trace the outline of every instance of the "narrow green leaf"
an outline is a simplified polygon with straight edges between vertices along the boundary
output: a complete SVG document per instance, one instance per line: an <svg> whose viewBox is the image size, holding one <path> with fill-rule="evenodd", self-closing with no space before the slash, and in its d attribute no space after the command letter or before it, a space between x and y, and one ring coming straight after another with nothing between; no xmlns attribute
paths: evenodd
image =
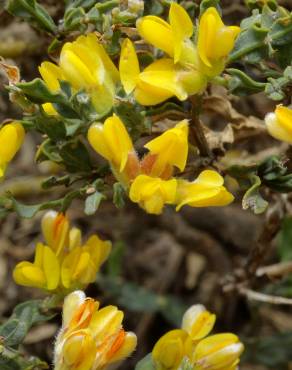
<svg viewBox="0 0 292 370"><path fill-rule="evenodd" d="M86 215L94 215L99 207L99 206L101 202L105 197L103 194L97 191L95 191L95 192L87 197L85 201L85 207L84 211Z"/></svg>
<svg viewBox="0 0 292 370"><path fill-rule="evenodd" d="M268 201L264 200L259 191L260 189L261 184L261 180L258 176L254 175L250 177L250 181L251 181L253 185L248 189L244 196L242 200L242 206L244 210L249 209L249 208L256 214L260 214L266 211L266 210L268 206Z"/></svg>
<svg viewBox="0 0 292 370"><path fill-rule="evenodd" d="M40 5L34 0L8 0L7 11L13 15L20 17L37 26L41 29L51 33L55 33L57 31L57 27L51 17L47 12L44 7Z"/></svg>

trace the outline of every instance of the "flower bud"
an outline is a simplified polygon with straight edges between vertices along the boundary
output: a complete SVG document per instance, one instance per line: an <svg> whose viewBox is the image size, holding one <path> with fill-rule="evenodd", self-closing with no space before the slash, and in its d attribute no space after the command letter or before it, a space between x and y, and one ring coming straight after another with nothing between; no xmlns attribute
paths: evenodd
<svg viewBox="0 0 292 370"><path fill-rule="evenodd" d="M162 336L155 345L152 352L152 357L155 364L158 370L173 370L177 369L181 362L185 354L185 342L187 335L184 330L177 329L169 332Z"/></svg>
<svg viewBox="0 0 292 370"><path fill-rule="evenodd" d="M239 358L243 351L244 347L237 336L230 333L224 334L219 334L208 337L199 342L196 348L193 356L192 361L196 370L203 370L207 369L210 370L235 369L239 361Z"/></svg>
<svg viewBox="0 0 292 370"><path fill-rule="evenodd" d="M279 105L276 109L274 113L268 113L265 118L265 122L270 135L279 140L292 144L292 109L290 108Z"/></svg>
<svg viewBox="0 0 292 370"><path fill-rule="evenodd" d="M209 76L213 77L221 73L225 66L226 59L233 48L237 37L240 31L240 28L236 26L225 26L217 10L213 7L209 7L203 14L200 20L199 24L198 47L198 52L202 62L203 72Z"/></svg>
<svg viewBox="0 0 292 370"><path fill-rule="evenodd" d="M46 243L54 250L57 255L61 254L64 250L65 246L67 247L69 243L69 222L66 216L62 213L58 213L51 210L44 215L42 219L42 230Z"/></svg>
<svg viewBox="0 0 292 370"><path fill-rule="evenodd" d="M119 172L122 172L124 170L128 160L129 153L132 153L134 150L132 142L130 137L124 125L118 116L114 115L108 118L107 118L103 125L98 123L93 124L90 128L88 132L88 139L90 143L97 153L98 153L110 162L115 169Z"/></svg>
<svg viewBox="0 0 292 370"><path fill-rule="evenodd" d="M24 139L25 132L23 126L16 121L3 126L0 130L0 180L5 174L6 168L8 164L13 158L16 154L20 147Z"/></svg>
<svg viewBox="0 0 292 370"><path fill-rule="evenodd" d="M205 309L204 305L197 304L199 305L194 305L189 308L185 313L183 317L182 324L182 329L186 331L189 335L192 340L195 341L199 340L207 336L213 328L214 324L215 324L216 316Z"/></svg>

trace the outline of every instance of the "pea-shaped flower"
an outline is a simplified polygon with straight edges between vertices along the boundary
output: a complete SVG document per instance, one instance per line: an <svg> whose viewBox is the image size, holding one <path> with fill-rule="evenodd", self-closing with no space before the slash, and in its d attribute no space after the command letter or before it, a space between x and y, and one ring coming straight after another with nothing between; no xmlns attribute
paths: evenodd
<svg viewBox="0 0 292 370"><path fill-rule="evenodd" d="M186 354L186 345L187 333L183 330L179 329L175 329L167 333L160 338L155 345L152 351L152 358L154 363L157 370L177 370Z"/></svg>
<svg viewBox="0 0 292 370"><path fill-rule="evenodd" d="M265 122L270 135L279 140L292 144L292 109L281 105L278 105L274 113L268 113L265 118Z"/></svg>
<svg viewBox="0 0 292 370"><path fill-rule="evenodd" d="M239 362L239 358L243 351L244 347L237 336L233 334L229 333L223 333L210 336L206 338L199 342L195 349L191 363L192 362L196 370L220 370L225 369L232 370L236 370Z"/></svg>
<svg viewBox="0 0 292 370"><path fill-rule="evenodd" d="M131 178L135 177L137 172L139 171L139 163L138 158L134 149L132 141L122 121L115 114L105 120L104 124L98 123L93 123L88 132L88 138L89 142L96 152L110 162L112 170L117 179L123 183L126 188Z"/></svg>
<svg viewBox="0 0 292 370"><path fill-rule="evenodd" d="M142 71L140 71L138 59L133 45L129 40L125 40L122 46L120 61L120 70L121 80L127 94L134 92L135 98L141 105L155 105L164 101L175 95L181 101L186 100L189 95L195 94L203 90L206 86L207 81L205 77L199 70L200 63L197 51L194 43L190 39L194 30L193 23L184 8L178 4L172 2L170 7L169 18L169 24L159 17L153 16L147 16L142 18L137 21L137 29L142 38L149 43L164 51L170 57L165 57L155 61L148 66Z"/></svg>
<svg viewBox="0 0 292 370"><path fill-rule="evenodd" d="M86 297L82 291L75 291L66 297L63 308L63 324L56 341L55 348L55 370L103 370L114 364L119 363L133 352L137 343L137 339L134 333L124 331L122 324L124 313L114 306L107 306L100 309L98 302Z"/></svg>
<svg viewBox="0 0 292 370"><path fill-rule="evenodd" d="M202 70L208 77L213 77L219 74L224 70L227 57L233 48L237 37L240 31L240 28L236 26L225 26L216 8L210 6L203 14L199 22L198 41L197 47L201 62L202 62Z"/></svg>
<svg viewBox="0 0 292 370"><path fill-rule="evenodd" d="M239 340L237 336L231 333L227 333L208 336L214 325L215 321L215 315L207 311L204 306L198 304L190 307L185 313L183 317L181 329L172 330L161 337L155 345L152 352L152 360L155 366L159 370L176 370L184 367L184 363L188 364L188 368L196 370L236 370L239 362L239 358L244 348L243 344Z"/></svg>
<svg viewBox="0 0 292 370"><path fill-rule="evenodd" d="M3 126L0 130L0 180L4 176L8 163L13 159L20 147L24 139L25 133L23 126L16 121Z"/></svg>
<svg viewBox="0 0 292 370"><path fill-rule="evenodd" d="M186 331L190 337L192 341L196 341L201 339L207 336L213 328L214 324L215 324L216 316L205 309L204 305L198 304L190 307L185 313L183 317L182 324L182 329Z"/></svg>
<svg viewBox="0 0 292 370"><path fill-rule="evenodd" d="M63 294L78 288L85 288L87 285L95 280L97 272L110 253L111 245L110 241L103 241L95 234L82 244L81 233L80 229L74 228L70 229L69 222L65 215L50 211L43 217L42 226L44 237L47 244L38 243L36 249L34 262L23 261L17 264L13 272L14 279L19 285L35 287L42 289L52 293L59 293Z"/></svg>
<svg viewBox="0 0 292 370"><path fill-rule="evenodd" d="M49 89L54 92L59 91L59 80L64 80L70 83L74 91L85 90L90 97L94 107L97 113L102 116L109 112L113 105L115 92L115 86L119 79L119 75L118 71L103 47L98 40L95 34L91 34L79 36L75 41L66 43L62 48L60 56L59 67L49 62L45 62L40 66L39 70ZM52 107L45 105L44 107L48 114L55 112Z"/></svg>

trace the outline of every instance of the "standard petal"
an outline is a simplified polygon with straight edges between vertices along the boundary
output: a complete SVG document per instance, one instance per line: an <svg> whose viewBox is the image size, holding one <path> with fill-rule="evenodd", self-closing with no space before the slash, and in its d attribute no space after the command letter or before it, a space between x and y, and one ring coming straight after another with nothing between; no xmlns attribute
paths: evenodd
<svg viewBox="0 0 292 370"><path fill-rule="evenodd" d="M41 75L42 78L48 87L52 92L57 92L60 88L60 86L59 81L63 79L64 78L60 67L50 62L44 61L39 67L39 71Z"/></svg>
<svg viewBox="0 0 292 370"><path fill-rule="evenodd" d="M174 41L174 63L179 62L181 57L183 47L185 40L189 39L192 35L194 30L193 24L187 12L183 7L176 3L172 2L170 8L169 17L171 28L173 33Z"/></svg>
<svg viewBox="0 0 292 370"><path fill-rule="evenodd" d="M140 70L138 58L133 43L129 39L125 39L122 45L119 66L120 76L122 84L126 93L129 94L136 88L139 76Z"/></svg>
<svg viewBox="0 0 292 370"><path fill-rule="evenodd" d="M162 50L170 56L174 56L174 39L173 35L172 30L169 24L162 19L158 17L154 16L147 16L142 18L137 21L137 29L141 37L145 39L149 43Z"/></svg>

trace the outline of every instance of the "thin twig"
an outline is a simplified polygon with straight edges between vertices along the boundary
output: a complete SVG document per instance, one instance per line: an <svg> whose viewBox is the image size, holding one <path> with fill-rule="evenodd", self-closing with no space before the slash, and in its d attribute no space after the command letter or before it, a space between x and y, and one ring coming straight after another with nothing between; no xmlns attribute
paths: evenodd
<svg viewBox="0 0 292 370"><path fill-rule="evenodd" d="M247 297L247 299L261 302L273 304L277 305L281 304L282 305L292 305L292 299L279 296L275 296L269 295L262 293L257 292L247 288L241 288L240 291L241 294Z"/></svg>
<svg viewBox="0 0 292 370"><path fill-rule="evenodd" d="M192 105L190 117L191 122L190 129L191 133L193 136L199 149L201 156L212 158L212 153L210 149L204 133L202 124L199 117L201 109L201 107L202 97L198 96L193 96L189 98Z"/></svg>
<svg viewBox="0 0 292 370"><path fill-rule="evenodd" d="M292 261L287 261L289 262L283 262L271 265L258 268L256 272L256 276L259 277L266 275L271 278L274 277L282 277L286 275L288 275L292 273Z"/></svg>
<svg viewBox="0 0 292 370"><path fill-rule="evenodd" d="M279 230L281 224L282 214L282 209L280 209L278 204L271 208L267 215L267 219L263 229L257 241L251 250L247 259L245 267L247 276L248 279L253 280L255 277L256 272L259 266L262 264L263 260L268 253L271 246L271 242Z"/></svg>

